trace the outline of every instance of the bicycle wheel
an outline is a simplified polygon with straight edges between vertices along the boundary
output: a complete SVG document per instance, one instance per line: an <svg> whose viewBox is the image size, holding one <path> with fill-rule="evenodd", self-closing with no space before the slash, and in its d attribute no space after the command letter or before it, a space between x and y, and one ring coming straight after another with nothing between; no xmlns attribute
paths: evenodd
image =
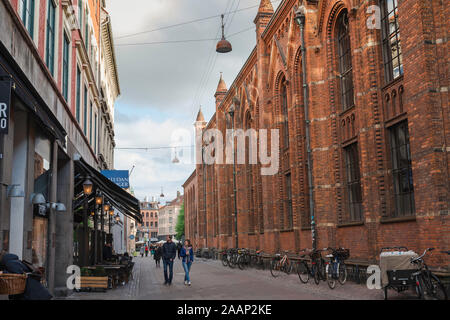
<svg viewBox="0 0 450 320"><path fill-rule="evenodd" d="M227 267L226 266L228 265L228 259L227 255L222 255L222 262L223 266Z"/></svg>
<svg viewBox="0 0 450 320"><path fill-rule="evenodd" d="M432 298L438 300L447 300L447 295L445 287L442 284L438 277L431 273L430 272L430 276L429 281L425 282L427 283L427 294Z"/></svg>
<svg viewBox="0 0 450 320"><path fill-rule="evenodd" d="M338 280L341 285L344 285L347 279L347 271L345 263L341 262L339 262L337 268L338 276Z"/></svg>
<svg viewBox="0 0 450 320"><path fill-rule="evenodd" d="M298 263L297 268L297 273L301 282L305 284L308 283L309 279L309 272L307 264L305 261L302 261Z"/></svg>
<svg viewBox="0 0 450 320"><path fill-rule="evenodd" d="M228 266L231 268L235 268L236 264L236 256L234 253L230 258L228 262Z"/></svg>
<svg viewBox="0 0 450 320"><path fill-rule="evenodd" d="M329 289L334 289L336 285L335 272L335 264L333 263L331 263L326 265L326 277L328 285L331 288Z"/></svg>
<svg viewBox="0 0 450 320"><path fill-rule="evenodd" d="M282 265L281 266L281 261L277 259L274 259L273 261L272 259L270 271L273 277L278 277L281 271Z"/></svg>
<svg viewBox="0 0 450 320"><path fill-rule="evenodd" d="M245 261L245 257L243 255L239 255L237 258L237 265L240 270L244 270Z"/></svg>
<svg viewBox="0 0 450 320"><path fill-rule="evenodd" d="M424 299L424 283L422 277L422 275L418 275L417 277L416 275L416 284L415 289L418 299Z"/></svg>
<svg viewBox="0 0 450 320"><path fill-rule="evenodd" d="M317 265L318 264L313 264L312 267L312 272L314 280L314 282L317 284L315 285L319 285L320 281L320 278L319 269Z"/></svg>
<svg viewBox="0 0 450 320"><path fill-rule="evenodd" d="M284 269L283 271L288 275L291 273L292 269L292 264L290 260L289 260L285 262L283 268L284 266L283 270Z"/></svg>

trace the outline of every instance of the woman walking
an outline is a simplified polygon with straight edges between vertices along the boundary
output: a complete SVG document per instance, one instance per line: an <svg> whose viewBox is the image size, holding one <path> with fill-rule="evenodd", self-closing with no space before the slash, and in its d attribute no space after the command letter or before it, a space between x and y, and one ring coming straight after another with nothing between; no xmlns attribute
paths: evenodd
<svg viewBox="0 0 450 320"><path fill-rule="evenodd" d="M155 248L154 258L156 266L157 267L161 266L160 265L160 262L162 254L162 250L160 245L157 245L156 250Z"/></svg>
<svg viewBox="0 0 450 320"><path fill-rule="evenodd" d="M185 279L184 283L189 286L191 285L190 276L190 272L191 266L194 260L194 255L192 246L190 240L186 240L184 241L184 245L181 249L180 252L180 256L182 259L182 264L185 271Z"/></svg>
<svg viewBox="0 0 450 320"><path fill-rule="evenodd" d="M141 246L140 249L140 253L142 258L143 258L145 250L144 252L144 246Z"/></svg>

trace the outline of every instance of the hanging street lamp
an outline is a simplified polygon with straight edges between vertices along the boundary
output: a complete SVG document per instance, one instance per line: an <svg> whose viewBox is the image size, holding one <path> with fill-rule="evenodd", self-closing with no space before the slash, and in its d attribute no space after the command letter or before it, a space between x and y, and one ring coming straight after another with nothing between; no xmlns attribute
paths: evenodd
<svg viewBox="0 0 450 320"><path fill-rule="evenodd" d="M110 210L110 206L108 202L106 201L104 205L104 209L103 207L105 213L106 213Z"/></svg>
<svg viewBox="0 0 450 320"><path fill-rule="evenodd" d="M101 193L99 193L101 192L97 193L97 195L95 199L96 205L100 206L100 204L101 206L103 202L103 198Z"/></svg>
<svg viewBox="0 0 450 320"><path fill-rule="evenodd" d="M227 53L232 51L232 46L230 42L225 39L224 32L224 25L223 18L224 20L224 16L223 14L221 15L222 21L222 39L217 43L216 48L216 52L221 53Z"/></svg>
<svg viewBox="0 0 450 320"><path fill-rule="evenodd" d="M83 191L86 196L88 196L92 193L93 189L93 184L91 180L90 181L90 177L86 177L86 179L83 183Z"/></svg>

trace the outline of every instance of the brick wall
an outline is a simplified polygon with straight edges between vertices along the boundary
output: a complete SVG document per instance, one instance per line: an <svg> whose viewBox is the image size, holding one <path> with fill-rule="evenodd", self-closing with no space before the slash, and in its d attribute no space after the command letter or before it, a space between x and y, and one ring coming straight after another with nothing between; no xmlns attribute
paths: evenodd
<svg viewBox="0 0 450 320"><path fill-rule="evenodd" d="M421 253L428 246L438 249L427 260L429 264L445 269L450 265L449 257L438 252L450 248L449 205L449 153L448 64L445 33L449 26L446 18L450 9L438 1L398 0L398 22L401 39L403 74L392 81L386 81L384 72L381 30L367 28L367 8L372 5L379 5L379 1L329 1L303 1L307 8L305 33L307 78L311 127L312 168L318 248L343 246L350 248L353 259L375 262L383 246L406 246ZM299 28L293 19L295 0L284 0L276 13L260 12L256 18L257 45L224 97L220 94L213 120L201 128L219 128L225 137L227 122L225 118L235 95L240 101L240 107L235 116L235 128L280 129L280 165L278 175L262 177L259 173L260 165L236 165L239 247L257 248L269 252L284 250L298 251L311 246L311 237L307 171L302 69ZM193 198L186 198L187 205L197 206L198 211L186 211L186 221L200 221L197 225L191 223L186 235L199 246L235 247L233 166L217 164L208 166L197 165L195 187L201 193ZM413 187L413 215L399 216L395 205L393 161L391 151L390 130L404 121L408 123ZM337 42L337 19L347 11L355 105L343 111ZM353 219L350 210L345 148L356 142L362 200L361 219ZM287 89L287 116L289 147L283 146L282 133L284 122L280 95L283 84ZM286 204L287 194L285 174L291 173L292 217ZM204 172L206 184L206 228L204 212ZM202 228L209 230L207 240Z"/></svg>

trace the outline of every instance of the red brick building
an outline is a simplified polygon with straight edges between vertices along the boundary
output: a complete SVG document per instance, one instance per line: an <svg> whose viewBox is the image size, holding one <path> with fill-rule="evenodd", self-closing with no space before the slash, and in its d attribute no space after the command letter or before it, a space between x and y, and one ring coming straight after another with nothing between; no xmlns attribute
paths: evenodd
<svg viewBox="0 0 450 320"><path fill-rule="evenodd" d="M258 248L268 252L283 250L298 251L312 246L311 227L311 207L314 211L317 234L317 247L340 246L350 248L352 259L369 262L375 261L382 247L403 245L420 252L429 247L437 248L428 263L449 270L449 257L438 252L450 248L449 205L449 155L448 58L446 38L450 8L437 1L403 0L303 0L284 0L274 13L269 0L262 0L255 20L257 44L228 91L221 78L216 94L216 113L207 124L200 113L195 126L202 130L216 128L224 132L231 127L226 118L231 105L235 104L234 127L245 129L280 129L279 172L272 176L261 176L260 165L236 165L238 239L239 247ZM235 247L233 165L197 165L196 171L185 184L187 237L193 239L196 246L224 248ZM302 4L306 7L305 30L306 67L303 73L300 28L294 19L297 6ZM312 185L308 183L304 81L306 85L311 137ZM314 191L310 206L309 187Z"/></svg>

